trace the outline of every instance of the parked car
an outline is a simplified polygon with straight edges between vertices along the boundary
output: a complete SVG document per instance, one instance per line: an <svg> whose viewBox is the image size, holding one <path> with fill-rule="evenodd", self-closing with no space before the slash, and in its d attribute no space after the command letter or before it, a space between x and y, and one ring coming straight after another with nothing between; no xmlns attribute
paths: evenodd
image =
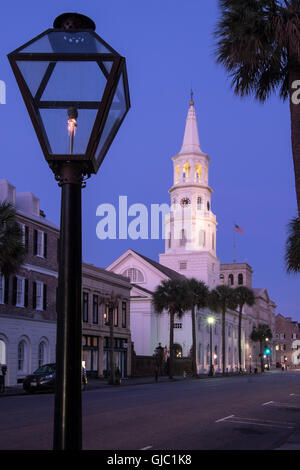
<svg viewBox="0 0 300 470"><path fill-rule="evenodd" d="M56 373L56 363L52 363L43 365L31 374L25 377L23 384L23 389L28 393L34 393L35 391L50 390L54 390Z"/></svg>

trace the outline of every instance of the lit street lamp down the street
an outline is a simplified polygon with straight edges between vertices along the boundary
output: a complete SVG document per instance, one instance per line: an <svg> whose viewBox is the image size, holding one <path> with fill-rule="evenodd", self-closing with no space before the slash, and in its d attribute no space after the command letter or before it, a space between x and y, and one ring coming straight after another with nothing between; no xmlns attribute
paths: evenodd
<svg viewBox="0 0 300 470"><path fill-rule="evenodd" d="M55 411L54 416L54 450L81 450L82 442L81 368L82 320L81 292L82 260L82 240L81 189L84 185L84 180L97 172L130 106L129 94L125 58L120 56L114 49L95 33L95 24L89 17L75 13L65 13L55 19L53 29L49 29L9 54L9 60L46 160L62 188L61 209L57 314L56 369Z"/></svg>
<svg viewBox="0 0 300 470"><path fill-rule="evenodd" d="M210 336L210 367L208 375L211 376L215 375L214 374L214 370L212 352L212 347L213 349L212 342L212 328L215 323L215 319L212 315L207 318L207 322L209 326Z"/></svg>

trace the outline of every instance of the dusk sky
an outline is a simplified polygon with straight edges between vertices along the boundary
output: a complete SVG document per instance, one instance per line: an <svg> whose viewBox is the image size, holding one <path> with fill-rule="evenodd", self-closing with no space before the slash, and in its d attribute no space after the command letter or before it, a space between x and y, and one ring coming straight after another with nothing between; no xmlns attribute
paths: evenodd
<svg viewBox="0 0 300 470"><path fill-rule="evenodd" d="M0 132L1 178L7 178L20 192L31 191L39 197L48 219L58 224L60 213L60 189L44 158L7 58L7 54L51 26L55 17L66 11L76 11L92 18L96 24L96 32L122 55L126 56L131 100L131 108L97 175L92 176L83 192L83 258L87 262L106 267L130 247L155 260L164 249L164 240L112 240L100 241L96 236L96 210L99 204L110 203L117 207L119 195L128 196L128 204L143 203L150 209L152 203L169 203L168 191L173 182L173 167L171 158L180 150L192 86L197 116L201 147L211 158L209 181L213 189L212 208L218 220L217 254L222 263L233 262L233 227L234 221L245 230L243 234L237 234L237 257L239 262L247 261L253 268L253 287L265 287L277 306L276 312L300 321L299 296L299 276L287 275L285 271L284 250L287 222L297 214L291 148L289 107L275 95L263 106L252 98L242 99L234 96L223 68L215 63L213 33L218 17L217 1L181 0L144 0L77 1L52 0L47 2L28 0L24 2L11 1L1 4L0 57L0 79L6 83L7 90L6 105L0 105Z"/></svg>

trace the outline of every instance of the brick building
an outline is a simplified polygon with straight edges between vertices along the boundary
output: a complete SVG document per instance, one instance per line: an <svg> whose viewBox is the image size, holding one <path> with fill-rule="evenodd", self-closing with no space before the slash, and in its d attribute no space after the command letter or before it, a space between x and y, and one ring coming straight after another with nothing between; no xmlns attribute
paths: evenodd
<svg viewBox="0 0 300 470"><path fill-rule="evenodd" d="M40 208L40 200L30 192L20 193L5 179L0 179L0 201L8 200L16 207L17 220L23 229L26 258L17 275L6 278L0 274L0 363L8 366L6 384L11 385L21 382L23 378L44 363L55 362L56 334L56 300L58 276L58 261L57 257L59 233L59 227L47 220L44 213ZM106 307L99 301L103 295L113 292L118 296L119 301L114 313L115 322L114 329L114 356L123 376L131 374L130 354L126 352L131 350L129 297L131 287L128 279L92 265L83 264L83 358L86 363L87 371L98 376L105 374L108 366L109 330L107 323L108 312Z"/></svg>
<svg viewBox="0 0 300 470"><path fill-rule="evenodd" d="M286 364L289 366L295 366L300 364L300 326L298 322L294 321L289 317L285 317L279 313L275 318L275 335L274 342L276 358L276 363Z"/></svg>

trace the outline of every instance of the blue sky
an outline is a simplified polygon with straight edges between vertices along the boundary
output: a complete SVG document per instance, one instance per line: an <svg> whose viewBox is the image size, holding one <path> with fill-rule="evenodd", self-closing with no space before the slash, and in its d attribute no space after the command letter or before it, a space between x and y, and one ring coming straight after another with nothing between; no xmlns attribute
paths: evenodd
<svg viewBox="0 0 300 470"><path fill-rule="evenodd" d="M85 261L105 267L130 247L156 260L164 248L163 240L120 240L100 241L96 236L96 207L102 203L117 204L119 195L128 195L128 203L169 203L168 189L172 186L172 158L181 148L191 85L193 89L199 128L201 147L211 157L210 184L214 190L212 208L218 219L217 252L221 262L233 262L233 221L245 229L243 235L237 234L237 261L247 261L254 270L253 287L266 287L271 297L277 304L277 312L300 321L298 277L285 274L284 249L287 222L297 214L290 137L290 123L288 103L283 103L275 95L263 106L250 98L242 100L234 96L224 70L216 64L213 54L214 43L212 33L218 17L217 1L181 0L152 0L148 2L139 0L81 1L54 0L47 2L28 0L24 2L10 1L1 5L0 56L0 79L7 83L7 105L0 105L0 176L8 179L20 191L31 191L41 198L41 206L48 218L58 224L60 208L60 191L44 159L7 59L6 54L51 26L55 17L64 11L76 11L90 16L96 23L96 31L121 54L126 56L132 106L98 174L89 180L83 192L83 255Z"/></svg>

